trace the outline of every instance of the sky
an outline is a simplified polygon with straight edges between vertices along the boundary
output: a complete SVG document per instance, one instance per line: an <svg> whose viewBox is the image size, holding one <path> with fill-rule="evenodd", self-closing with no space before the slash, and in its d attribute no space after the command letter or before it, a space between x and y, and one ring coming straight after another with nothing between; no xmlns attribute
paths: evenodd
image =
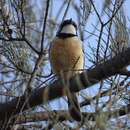
<svg viewBox="0 0 130 130"><path fill-rule="evenodd" d="M63 110L68 108L67 101L66 103L66 98L60 98L60 99L52 101L53 102L49 103L52 109L63 109ZM94 26L97 21L96 16L94 14L90 16L87 22L85 30L88 30L90 33L93 29L93 24ZM84 93L89 97L90 96L94 96L96 94L99 87L98 83L97 85L95 85L91 88L86 89L86 91L80 91ZM52 5L54 5L53 8L53 14L54 16L58 13L60 6L62 2L62 0L53 0L55 1L51 0L56 3ZM77 21L77 19L75 11L71 8L69 8L66 18L71 18L75 21ZM95 46L94 42L98 39L94 38L96 39L91 38L93 39L90 38L89 41L86 39L83 44L84 44L84 47L85 51L89 52L88 47L88 43L90 43L94 45L92 46ZM130 20L130 0L126 0L125 5L124 3L124 8L127 16ZM95 0L97 9L100 13L101 12L102 4L101 2L105 1L103 0ZM60 11L60 16L58 20L59 22L60 23L62 19L66 6L65 6L63 10L62 11L61 13ZM87 111L93 111L93 110L90 105L88 108L87 106ZM126 21L128 22L128 27L130 27L130 21ZM80 103L82 99L82 98L80 96L79 101ZM36 1L39 3L39 8L41 7L40 2ZM83 111L86 110L86 107L82 108L83 109ZM86 37L90 34L86 33ZM76 0L77 3L79 3L79 0ZM88 64L87 61L86 64Z"/></svg>
<svg viewBox="0 0 130 130"><path fill-rule="evenodd" d="M51 104L52 108L57 109L66 109L68 108L67 104L66 99L60 98L60 99L52 101L50 104ZM99 84L97 84L93 86L92 87L85 90L80 91L84 93L89 97L90 96L94 96L98 91L99 86L100 88ZM96 21L97 22L96 16L95 15L91 15L89 18L85 29L89 31L90 33L93 29L93 24L94 26ZM69 10L67 14L66 18L73 18L74 21L77 21L77 18L75 12L72 8L69 8ZM130 6L129 8L130 2L130 0L126 0L125 5L124 3L124 7L126 14L126 16L130 18L130 13L127 12L130 12ZM90 38L89 41L85 40L84 45L85 51L89 52L87 51L90 51L86 49L88 49L88 43L93 43L93 46L95 46L94 44L97 39ZM61 4L61 0L55 0L54 11L53 10L54 15L58 13L60 4ZM96 6L97 10L101 13L102 4L101 2L105 1L103 0L95 0L96 2ZM82 110L85 111L86 111L86 110L90 112L94 111L91 106L87 106L89 107L83 107ZM65 7L61 14L60 15L59 19L57 20L61 21L64 13L64 11L66 7ZM82 98L80 96L79 101L80 103L82 99ZM102 101L106 100L107 98L106 96ZM89 34L86 33L86 38ZM130 23L130 21L126 21L129 23ZM79 1L77 0L77 4ZM128 25L129 27L130 25L130 24Z"/></svg>

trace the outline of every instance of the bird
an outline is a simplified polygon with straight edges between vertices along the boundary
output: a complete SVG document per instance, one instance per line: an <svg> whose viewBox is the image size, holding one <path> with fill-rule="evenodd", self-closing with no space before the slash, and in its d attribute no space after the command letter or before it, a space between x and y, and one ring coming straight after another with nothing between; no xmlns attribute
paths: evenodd
<svg viewBox="0 0 130 130"><path fill-rule="evenodd" d="M77 74L82 72L84 67L84 58L83 47L82 42L78 36L77 31L77 24L70 18L71 19L67 19L62 22L61 23L55 37L52 41L50 45L49 53L50 63L52 70L53 73L59 78L63 79L63 80L67 85L67 81L71 78ZM78 100L76 93L68 91L67 95L66 93L68 100L68 109L71 117L76 121L80 121L82 120L82 116L79 105Z"/></svg>

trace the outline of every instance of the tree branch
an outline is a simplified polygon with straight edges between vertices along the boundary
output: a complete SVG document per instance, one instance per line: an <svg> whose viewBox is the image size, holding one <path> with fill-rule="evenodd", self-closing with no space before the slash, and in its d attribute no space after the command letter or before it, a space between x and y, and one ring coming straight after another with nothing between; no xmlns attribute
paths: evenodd
<svg viewBox="0 0 130 130"><path fill-rule="evenodd" d="M21 114L16 116L15 119L16 119L15 124L20 124L30 122L44 121L48 121L48 120L52 119L52 121L54 120L58 122L60 121L61 122L67 120L73 120L70 115L68 111L64 110L56 110L47 112L46 111L42 112L38 112L30 114L24 114L26 115ZM128 106L124 106L119 109L117 109L113 111L108 111L110 112L106 111L101 113L102 114L106 114L107 117L108 115L108 119L116 117L121 116L127 115L130 111L130 104L126 105ZM93 112L82 112L83 117L89 119L87 120L95 121L95 120L97 113Z"/></svg>
<svg viewBox="0 0 130 130"><path fill-rule="evenodd" d="M99 64L94 68L90 70L84 72L74 77L70 80L70 91L75 92L77 92L81 90L89 87L109 77L119 73L121 69L129 65L130 63L130 48L128 48L128 49L115 57L111 59ZM65 95L64 90L63 84L61 80L57 80L50 85L34 90L28 98L27 100L26 94L18 98L14 98L13 100L6 103L1 103L0 106L0 121L5 121L5 119L9 119L12 115L19 114L17 113L21 112L21 107L24 110L28 109L28 105L27 105L29 102L30 107L34 107L43 103L43 104L60 97ZM24 103L24 107L23 105Z"/></svg>

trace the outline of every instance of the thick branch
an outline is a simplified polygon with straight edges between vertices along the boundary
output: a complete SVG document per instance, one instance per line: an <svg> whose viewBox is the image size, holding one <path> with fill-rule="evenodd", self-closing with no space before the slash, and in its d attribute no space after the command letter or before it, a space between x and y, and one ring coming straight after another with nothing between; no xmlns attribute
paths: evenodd
<svg viewBox="0 0 130 130"><path fill-rule="evenodd" d="M30 122L44 121L48 121L50 119L54 120L58 122L59 121L72 120L71 116L69 115L68 111L63 110L59 110L57 111L42 112L38 112L31 114L20 115L16 116L16 119L15 124L20 124ZM106 114L104 115L108 116L108 119L112 117L112 118L116 117L115 118L120 116L124 116L128 114L130 111L130 104L128 104L128 105L116 110L112 111L101 112L101 114ZM97 113L93 112L94 113L88 112L82 112L82 116L83 114L84 118L88 118L86 119L93 121L91 120L95 121L95 120Z"/></svg>
<svg viewBox="0 0 130 130"><path fill-rule="evenodd" d="M109 60L104 62L104 63L99 64L94 68L90 70L84 72L79 75L78 75L70 80L70 90L74 92L77 92L81 90L89 87L101 81L102 80L107 78L111 76L119 73L121 69L130 64L130 48L128 49L112 59ZM28 99L27 99L25 95L22 96L18 98L15 98L11 101L6 103L0 104L0 121L5 121L3 120L8 119L12 116L10 115L14 115L20 112L22 107L22 111L28 109L27 101L29 103L30 107L33 107L42 104L60 97L65 95L64 90L64 88L61 80L58 80L53 83L45 87L40 88L36 90L34 90ZM24 103L24 107L23 105ZM16 107L17 105L17 109Z"/></svg>

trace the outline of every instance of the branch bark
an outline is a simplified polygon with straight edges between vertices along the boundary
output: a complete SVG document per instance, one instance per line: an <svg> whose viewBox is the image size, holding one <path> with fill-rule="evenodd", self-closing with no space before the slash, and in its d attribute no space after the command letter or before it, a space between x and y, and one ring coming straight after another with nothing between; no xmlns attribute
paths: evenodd
<svg viewBox="0 0 130 130"><path fill-rule="evenodd" d="M10 117L23 111L28 109L28 103L30 107L34 107L43 103L43 104L48 102L49 101L53 100L62 96L65 96L63 84L61 80L56 80L55 82L50 84L50 85L37 89L32 92L28 98L24 95L18 98L14 98L13 100L6 103L1 103L0 106L0 122L5 121L5 119L9 119ZM70 86L69 84L70 90L70 91L75 92L77 92L84 89L89 87L107 78L116 74L119 74L121 69L129 65L130 63L130 48L127 49L127 50L121 53L115 57L111 59L99 64L94 68L90 70L84 72L74 77L70 80ZM21 109L22 107L22 111Z"/></svg>
<svg viewBox="0 0 130 130"><path fill-rule="evenodd" d="M69 114L69 112L64 110L53 110L55 111L43 112L38 112L30 114L20 115L16 116L15 119L16 119L15 124L20 124L30 122L43 121L47 121L51 119L58 122L60 121L61 122L67 120L73 120ZM123 116L127 115L130 111L130 104L126 105L128 106L124 106L119 109L117 109L113 111L109 111L109 112L107 111L100 113L106 115L108 118L109 120L112 116L112 118L120 117L118 116ZM96 119L97 113L93 112L82 112L83 117L89 119L87 120L95 121Z"/></svg>

